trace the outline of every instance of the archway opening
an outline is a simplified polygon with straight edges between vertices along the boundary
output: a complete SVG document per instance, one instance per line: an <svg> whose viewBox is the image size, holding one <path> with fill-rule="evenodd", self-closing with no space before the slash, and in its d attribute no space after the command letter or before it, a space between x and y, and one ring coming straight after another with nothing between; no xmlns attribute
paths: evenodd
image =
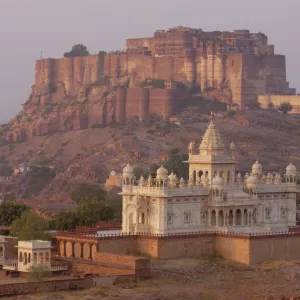
<svg viewBox="0 0 300 300"><path fill-rule="evenodd" d="M244 225L248 225L248 214L247 209L244 209L243 220L244 218L243 222L244 220Z"/></svg>
<svg viewBox="0 0 300 300"><path fill-rule="evenodd" d="M211 224L212 226L216 226L216 212L214 209L211 213Z"/></svg>
<svg viewBox="0 0 300 300"><path fill-rule="evenodd" d="M222 226L223 228L224 224L224 214L222 210L220 210L218 214L218 226Z"/></svg>
<svg viewBox="0 0 300 300"><path fill-rule="evenodd" d="M242 225L242 214L240 209L238 209L237 211L236 209L235 218L235 225Z"/></svg>
<svg viewBox="0 0 300 300"><path fill-rule="evenodd" d="M233 226L233 211L231 210L229 211L228 224L229 226Z"/></svg>

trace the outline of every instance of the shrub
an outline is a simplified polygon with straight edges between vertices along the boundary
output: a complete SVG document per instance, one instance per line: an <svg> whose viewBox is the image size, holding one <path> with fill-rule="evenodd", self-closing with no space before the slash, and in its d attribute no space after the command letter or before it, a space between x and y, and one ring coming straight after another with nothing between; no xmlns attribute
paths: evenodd
<svg viewBox="0 0 300 300"><path fill-rule="evenodd" d="M280 109L278 110L284 113L282 114L288 114L286 113L290 111L294 108L293 107L291 104L287 102L282 102L284 103L281 103L278 109Z"/></svg>
<svg viewBox="0 0 300 300"><path fill-rule="evenodd" d="M86 46L85 46L81 44L77 44L73 46L70 52L68 52L64 53L64 57L75 57L88 56L89 54L88 50L87 50Z"/></svg>
<svg viewBox="0 0 300 300"><path fill-rule="evenodd" d="M47 278L52 276L52 274L48 267L47 266L39 265L32 265L29 272L29 277L31 280L38 281L42 281Z"/></svg>

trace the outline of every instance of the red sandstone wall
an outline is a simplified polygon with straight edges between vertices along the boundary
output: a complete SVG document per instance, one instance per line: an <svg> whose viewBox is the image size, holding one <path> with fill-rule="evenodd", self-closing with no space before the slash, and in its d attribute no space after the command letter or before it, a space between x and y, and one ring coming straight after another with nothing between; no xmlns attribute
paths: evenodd
<svg viewBox="0 0 300 300"><path fill-rule="evenodd" d="M270 236L264 236L250 237L250 265L259 265L266 261L291 260L300 260L300 236L296 234L291 236L286 235Z"/></svg>
<svg viewBox="0 0 300 300"><path fill-rule="evenodd" d="M215 241L216 250L216 254L221 256L226 259L235 261L246 264L250 264L250 253L249 255L250 247L249 238L247 237L229 236L226 235L222 236L221 235L216 237L216 243Z"/></svg>

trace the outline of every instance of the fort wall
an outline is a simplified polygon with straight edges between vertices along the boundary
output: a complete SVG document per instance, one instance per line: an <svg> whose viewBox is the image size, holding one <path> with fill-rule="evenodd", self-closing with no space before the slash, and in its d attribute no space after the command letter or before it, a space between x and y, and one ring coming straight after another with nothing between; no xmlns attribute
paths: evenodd
<svg viewBox="0 0 300 300"><path fill-rule="evenodd" d="M292 112L299 113L300 113L300 95L273 95L267 94L265 95L260 95L259 94L258 99L259 104L260 102L261 108L268 109L270 104L271 104L276 108L278 108L281 104L282 103L286 102L291 104L293 107L293 108Z"/></svg>

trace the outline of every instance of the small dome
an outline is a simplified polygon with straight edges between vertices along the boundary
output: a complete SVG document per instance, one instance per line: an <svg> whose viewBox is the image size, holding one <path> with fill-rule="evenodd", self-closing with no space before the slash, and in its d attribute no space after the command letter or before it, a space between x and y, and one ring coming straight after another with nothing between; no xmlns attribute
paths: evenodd
<svg viewBox="0 0 300 300"><path fill-rule="evenodd" d="M235 150L236 148L236 147L233 141L230 143L230 150Z"/></svg>
<svg viewBox="0 0 300 300"><path fill-rule="evenodd" d="M286 168L286 175L291 176L295 176L297 172L296 168L291 162Z"/></svg>
<svg viewBox="0 0 300 300"><path fill-rule="evenodd" d="M195 148L195 142L193 141L191 141L188 148L190 149L188 150L191 150Z"/></svg>
<svg viewBox="0 0 300 300"><path fill-rule="evenodd" d="M258 185L257 184L258 181L256 176L252 174L250 174L250 175L246 180L246 184L248 189L254 188Z"/></svg>
<svg viewBox="0 0 300 300"><path fill-rule="evenodd" d="M258 160L255 160L257 161L253 164L252 169L252 173L255 174L261 174L262 172L262 167Z"/></svg>
<svg viewBox="0 0 300 300"><path fill-rule="evenodd" d="M224 181L219 175L218 173L217 175L212 181L212 185L213 189L217 189L215 188L221 189L224 185Z"/></svg>
<svg viewBox="0 0 300 300"><path fill-rule="evenodd" d="M115 171L111 171L110 175L114 176L115 174L116 176L116 172Z"/></svg>
<svg viewBox="0 0 300 300"><path fill-rule="evenodd" d="M157 172L157 179L168 179L168 170L166 169L162 166L157 170L156 174Z"/></svg>
<svg viewBox="0 0 300 300"><path fill-rule="evenodd" d="M123 172L123 176L133 176L133 169L132 167L129 163L124 167Z"/></svg>
<svg viewBox="0 0 300 300"><path fill-rule="evenodd" d="M177 181L175 182L179 181L178 180L177 176L175 176L177 175L172 172L168 177L171 182Z"/></svg>

